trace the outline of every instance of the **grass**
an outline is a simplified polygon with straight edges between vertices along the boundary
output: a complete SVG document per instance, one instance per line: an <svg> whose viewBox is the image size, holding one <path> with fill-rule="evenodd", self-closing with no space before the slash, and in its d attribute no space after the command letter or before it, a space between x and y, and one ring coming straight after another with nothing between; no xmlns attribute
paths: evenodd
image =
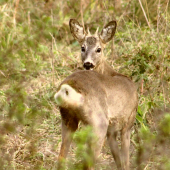
<svg viewBox="0 0 170 170"><path fill-rule="evenodd" d="M60 2L51 0L47 2L43 0L37 1L2 0L0 3L0 149L0 169L56 169L57 163L56 159L58 154L61 143L61 120L58 109L53 98L55 91L62 80L73 72L76 68L81 66L79 45L70 34L68 23L70 18L76 18L81 22L83 16L84 26L89 26L93 33L99 25L100 31L104 24L112 19L116 19L118 23L118 27L113 43L108 44L105 50L106 58L110 64L119 72L131 77L138 86L139 102L135 125L132 130L131 145L131 156L130 163L131 169L145 169L149 170L154 169L169 169L170 165L170 158L169 137L170 131L169 126L170 122L169 117L170 109L170 50L170 28L169 21L170 17L169 8L169 0L151 1L145 0L141 1L144 11L141 10L140 2L132 0L130 1L122 0L121 12L117 10L113 3L108 1L77 1L76 4L74 0ZM115 165L106 143L102 151L101 162L97 164L98 169L108 169L115 166ZM73 169L80 167L81 163L77 155L81 150L81 143L77 143L72 146L69 156L68 166ZM77 136L86 136L86 131L79 134Z"/></svg>

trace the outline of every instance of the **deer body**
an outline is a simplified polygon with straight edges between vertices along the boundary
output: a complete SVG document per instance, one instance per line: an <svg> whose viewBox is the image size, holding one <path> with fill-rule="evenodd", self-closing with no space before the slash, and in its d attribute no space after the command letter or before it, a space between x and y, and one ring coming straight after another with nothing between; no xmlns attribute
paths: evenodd
<svg viewBox="0 0 170 170"><path fill-rule="evenodd" d="M130 128L132 127L135 117L136 110L137 104L137 98L136 89L132 81L127 78L123 76L119 75L112 77L100 74L94 71L88 70L90 71L79 71L74 73L66 78L61 84L58 89L57 93L55 94L55 98L60 109L62 120L62 144L60 152L59 159L65 158L68 152L71 141L71 133L73 133L77 130L79 121L81 121L85 124L92 126L96 135L98 139L97 147L95 149L95 153L96 157L99 155L105 136L107 136L108 142L119 169L123 169L122 161L120 155L116 138L118 132L121 131L123 139L125 134L125 140L128 140L126 144L129 146L129 140ZM128 148L129 147L125 148L126 154L128 154Z"/></svg>
<svg viewBox="0 0 170 170"><path fill-rule="evenodd" d="M130 135L130 130L134 123L137 107L138 100L137 97L137 91L135 85L129 78L114 71L107 63L104 59L103 50L106 43L111 40L114 35L116 28L116 22L114 21L109 22L102 30L99 35L98 31L92 36L89 31L86 33L83 27L75 20L71 19L69 24L72 35L76 38L81 46L81 57L83 65L86 70L76 72L66 78L61 84L55 96L56 101L59 106L62 119L62 143L59 156L59 163L61 159L66 157L71 141L71 133L75 132L78 127L78 122L81 121L92 126L98 139L97 146L95 149L95 157L99 155L105 136L107 136L108 143L117 166L119 170L129 170L129 157ZM119 150L117 139L118 132L121 132L121 150Z"/></svg>

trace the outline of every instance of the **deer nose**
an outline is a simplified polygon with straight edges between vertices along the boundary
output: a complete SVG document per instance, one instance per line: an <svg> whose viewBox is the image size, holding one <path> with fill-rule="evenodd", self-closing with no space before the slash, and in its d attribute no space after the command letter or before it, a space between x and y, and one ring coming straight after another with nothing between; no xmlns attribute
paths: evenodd
<svg viewBox="0 0 170 170"><path fill-rule="evenodd" d="M90 70L90 69L94 68L94 67L93 63L89 62L85 62L83 65L83 66L86 70Z"/></svg>

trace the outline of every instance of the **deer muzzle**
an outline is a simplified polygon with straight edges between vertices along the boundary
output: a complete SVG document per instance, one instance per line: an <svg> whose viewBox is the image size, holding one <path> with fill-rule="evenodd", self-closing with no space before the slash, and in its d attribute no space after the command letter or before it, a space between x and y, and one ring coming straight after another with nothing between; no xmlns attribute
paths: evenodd
<svg viewBox="0 0 170 170"><path fill-rule="evenodd" d="M92 70L94 68L94 64L90 62L85 62L83 65L83 67L87 70Z"/></svg>

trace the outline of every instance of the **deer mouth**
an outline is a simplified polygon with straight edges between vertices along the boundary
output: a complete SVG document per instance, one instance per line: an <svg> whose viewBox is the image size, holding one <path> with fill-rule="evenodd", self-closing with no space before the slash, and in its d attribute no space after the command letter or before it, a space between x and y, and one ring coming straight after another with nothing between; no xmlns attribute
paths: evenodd
<svg viewBox="0 0 170 170"><path fill-rule="evenodd" d="M83 64L83 67L87 70L93 70L94 66L92 63L88 62L87 62Z"/></svg>

